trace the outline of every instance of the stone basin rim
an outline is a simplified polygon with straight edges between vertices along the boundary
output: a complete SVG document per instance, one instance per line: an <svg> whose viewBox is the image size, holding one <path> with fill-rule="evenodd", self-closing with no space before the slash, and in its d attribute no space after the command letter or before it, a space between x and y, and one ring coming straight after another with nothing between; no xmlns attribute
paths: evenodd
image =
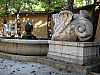
<svg viewBox="0 0 100 75"><path fill-rule="evenodd" d="M46 56L48 52L49 45L48 44L48 40L32 40L18 39L0 39L0 52L2 52L12 54L13 54L17 55L15 54L20 55L24 55L31 56L29 55L36 56Z"/></svg>
<svg viewBox="0 0 100 75"><path fill-rule="evenodd" d="M20 39L0 39L0 43L1 42L14 43L24 43L37 44L48 44L48 40L32 40Z"/></svg>

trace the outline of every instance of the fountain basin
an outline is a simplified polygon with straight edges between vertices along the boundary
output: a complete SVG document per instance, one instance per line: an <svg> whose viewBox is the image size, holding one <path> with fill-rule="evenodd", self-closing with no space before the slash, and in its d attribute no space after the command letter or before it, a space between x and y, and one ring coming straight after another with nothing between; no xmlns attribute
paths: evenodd
<svg viewBox="0 0 100 75"><path fill-rule="evenodd" d="M8 53L12 54L25 55L30 55L39 56L43 56L47 55L49 45L48 44L48 40L32 40L18 39L0 39L0 52Z"/></svg>

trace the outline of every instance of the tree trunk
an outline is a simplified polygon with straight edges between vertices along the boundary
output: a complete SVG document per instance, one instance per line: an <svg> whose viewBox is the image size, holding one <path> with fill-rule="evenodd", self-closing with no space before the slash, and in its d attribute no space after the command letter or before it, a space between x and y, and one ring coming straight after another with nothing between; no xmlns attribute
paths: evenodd
<svg viewBox="0 0 100 75"><path fill-rule="evenodd" d="M99 16L98 23L96 33L95 41L98 41L96 42L100 41L100 14L99 12Z"/></svg>
<svg viewBox="0 0 100 75"><path fill-rule="evenodd" d="M72 11L73 13L73 10L74 0L68 0L68 10Z"/></svg>

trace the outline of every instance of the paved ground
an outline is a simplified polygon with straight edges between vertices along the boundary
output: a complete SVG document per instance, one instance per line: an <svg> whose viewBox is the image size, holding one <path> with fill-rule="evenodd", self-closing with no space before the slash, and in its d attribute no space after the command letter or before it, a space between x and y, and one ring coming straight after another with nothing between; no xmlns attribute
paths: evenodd
<svg viewBox="0 0 100 75"><path fill-rule="evenodd" d="M12 61L13 60L1 59L0 57L0 75L68 75L66 74L65 74L53 68L49 67L45 65L43 65L36 63L32 63L26 62L28 63L24 62Z"/></svg>

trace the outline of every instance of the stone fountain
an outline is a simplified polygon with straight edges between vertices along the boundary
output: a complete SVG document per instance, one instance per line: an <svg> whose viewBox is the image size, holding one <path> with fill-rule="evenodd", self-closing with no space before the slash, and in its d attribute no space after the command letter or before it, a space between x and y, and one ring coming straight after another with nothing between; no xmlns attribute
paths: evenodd
<svg viewBox="0 0 100 75"><path fill-rule="evenodd" d="M48 51L48 45L49 47L48 42L48 40L36 40L36 37L33 35L32 35L31 31L32 33L33 27L31 22L27 22L27 25L26 23L25 28L26 34L22 36L22 39L12 39L0 38L0 52L12 54L16 55L20 55L25 56L23 55L30 56L46 56Z"/></svg>
<svg viewBox="0 0 100 75"><path fill-rule="evenodd" d="M84 67L83 71L84 69L87 73L87 69L90 70L92 70L89 68L93 68L92 67L97 65L99 57L100 57L99 55L100 47L100 43L98 42L93 42L91 39L93 35L93 25L91 19L91 17L89 17L88 12L86 10L82 10L81 9L80 14L74 14L70 11L65 10L63 11L59 12L61 13L55 14L53 15L54 27L53 32L52 39L53 40L49 41L49 47L48 58L51 58L55 60L62 61L66 63L70 63L72 65L68 65L65 67L67 67L66 71L69 68L73 67L74 68L69 70L72 72L77 70L79 73L82 68L83 67ZM76 64L81 67L75 67ZM88 65L86 66L81 66L83 65ZM84 75L86 75L85 73Z"/></svg>

